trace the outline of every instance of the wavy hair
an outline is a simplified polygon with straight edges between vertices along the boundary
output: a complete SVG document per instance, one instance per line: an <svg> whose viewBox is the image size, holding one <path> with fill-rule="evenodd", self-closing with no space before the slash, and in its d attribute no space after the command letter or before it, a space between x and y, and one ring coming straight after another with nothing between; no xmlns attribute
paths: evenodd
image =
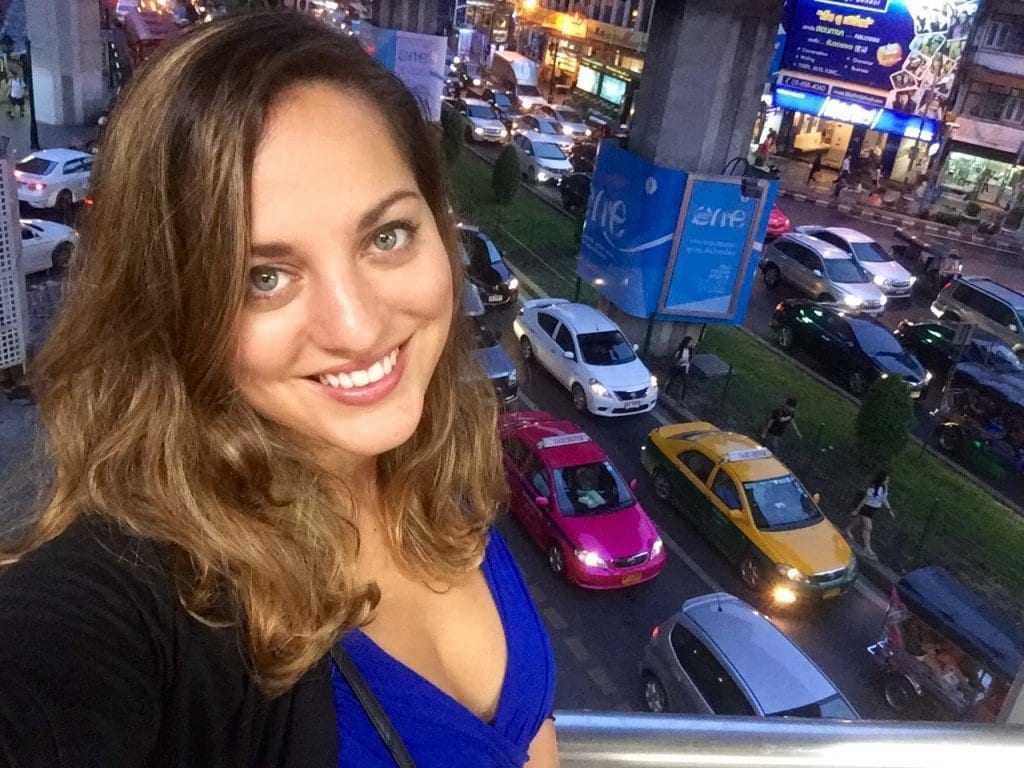
<svg viewBox="0 0 1024 768"><path fill-rule="evenodd" d="M269 696L284 692L324 655L342 631L368 622L380 594L373 584L358 584L352 571L359 536L343 512L353 497L338 490L340 479L316 464L310 442L263 417L238 393L231 376L232 355L245 294L253 160L272 104L292 85L322 81L366 99L384 114L400 153L411 169L445 240L456 287L463 278L433 131L428 130L409 91L361 49L357 42L297 13L270 12L233 17L196 27L142 68L112 116L92 176L95 204L86 218L59 316L29 371L56 474L28 532L2 560L5 565L59 534L82 515L97 514L175 553L167 561L182 604L203 623L236 626L254 677ZM452 579L478 566L498 504L505 493L495 430L496 402L472 357L468 323L455 299L452 331L427 390L422 420L408 442L378 458L378 480L387 541L400 565L427 579Z"/></svg>

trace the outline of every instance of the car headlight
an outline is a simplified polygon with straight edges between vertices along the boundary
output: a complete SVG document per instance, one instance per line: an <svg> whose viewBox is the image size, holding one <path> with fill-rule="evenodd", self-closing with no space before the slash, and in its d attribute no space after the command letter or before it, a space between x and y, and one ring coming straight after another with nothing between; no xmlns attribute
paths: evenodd
<svg viewBox="0 0 1024 768"><path fill-rule="evenodd" d="M576 558L587 567L596 568L608 567L606 561L597 553L590 550L581 549L575 551Z"/></svg>
<svg viewBox="0 0 1024 768"><path fill-rule="evenodd" d="M586 128L588 129L585 129L585 136L589 137L592 136L592 131L590 128Z"/></svg>
<svg viewBox="0 0 1024 768"><path fill-rule="evenodd" d="M846 306L853 307L859 307L863 303L863 299L861 297L851 294L845 294L843 297L843 302Z"/></svg>
<svg viewBox="0 0 1024 768"><path fill-rule="evenodd" d="M803 572L796 568L783 563L777 563L776 567L779 573L790 581L801 583L808 581L808 577Z"/></svg>
<svg viewBox="0 0 1024 768"><path fill-rule="evenodd" d="M548 173L542 170L538 170L536 175L539 182L547 181L550 177Z"/></svg>
<svg viewBox="0 0 1024 768"><path fill-rule="evenodd" d="M512 129L515 130L518 128L518 122L515 120L513 120L512 123Z"/></svg>
<svg viewBox="0 0 1024 768"><path fill-rule="evenodd" d="M600 397L606 397L609 395L609 391L602 383L592 377L589 381L589 387L592 393Z"/></svg>
<svg viewBox="0 0 1024 768"><path fill-rule="evenodd" d="M917 281L917 276L911 276L909 279L909 286L913 286Z"/></svg>
<svg viewBox="0 0 1024 768"><path fill-rule="evenodd" d="M481 127L475 127L474 129L474 133L478 135L483 135L485 130Z"/></svg>
<svg viewBox="0 0 1024 768"><path fill-rule="evenodd" d="M506 129L502 128L499 135L503 138L507 136L508 135L508 131Z"/></svg>
<svg viewBox="0 0 1024 768"><path fill-rule="evenodd" d="M882 275L876 275L873 277L873 281L877 286L882 287L886 285L887 281Z"/></svg>
<svg viewBox="0 0 1024 768"><path fill-rule="evenodd" d="M518 377L517 370L513 369L508 375L507 380L509 384L513 384L517 383Z"/></svg>
<svg viewBox="0 0 1024 768"><path fill-rule="evenodd" d="M652 374L650 378L650 387L655 389L658 385L658 381L656 376Z"/></svg>
<svg viewBox="0 0 1024 768"><path fill-rule="evenodd" d="M461 63L461 58L460 56L456 56L452 58L453 65L457 65Z"/></svg>
<svg viewBox="0 0 1024 768"><path fill-rule="evenodd" d="M924 380L925 384L927 384L932 380L933 376L932 372L928 371L927 370L925 376Z"/></svg>
<svg viewBox="0 0 1024 768"><path fill-rule="evenodd" d="M518 289L519 285L519 281L516 277L512 277L508 282L508 290L514 290Z"/></svg>
<svg viewBox="0 0 1024 768"><path fill-rule="evenodd" d="M562 129L562 133L567 136L571 136L573 132L571 127L569 126L563 126Z"/></svg>
<svg viewBox="0 0 1024 768"><path fill-rule="evenodd" d="M473 78L472 82L475 87L479 87L482 83L482 80L479 78Z"/></svg>
<svg viewBox="0 0 1024 768"><path fill-rule="evenodd" d="M883 294L880 298L880 303L881 307L886 305L888 301L888 297L884 295Z"/></svg>
<svg viewBox="0 0 1024 768"><path fill-rule="evenodd" d="M652 545L650 552L651 558L655 558L661 554L663 550L663 541L659 536Z"/></svg>

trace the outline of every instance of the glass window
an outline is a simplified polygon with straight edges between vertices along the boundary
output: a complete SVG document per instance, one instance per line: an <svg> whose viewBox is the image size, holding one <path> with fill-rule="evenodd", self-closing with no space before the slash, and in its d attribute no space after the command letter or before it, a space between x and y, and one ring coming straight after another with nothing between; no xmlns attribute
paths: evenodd
<svg viewBox="0 0 1024 768"><path fill-rule="evenodd" d="M550 489L544 468L536 465L529 474L530 483L539 495L545 498L550 498Z"/></svg>
<svg viewBox="0 0 1024 768"><path fill-rule="evenodd" d="M813 233L813 236L821 240L839 248L845 251L848 250L846 243L837 236L830 232L822 231Z"/></svg>
<svg viewBox="0 0 1024 768"><path fill-rule="evenodd" d="M722 715L754 715L754 710L739 687L719 661L702 642L682 626L676 624L671 631L670 642L680 664L714 713Z"/></svg>
<svg viewBox="0 0 1024 768"><path fill-rule="evenodd" d="M729 510L742 509L739 493L735 483L728 476L724 471L720 470L715 477L712 487L712 491L722 502Z"/></svg>
<svg viewBox="0 0 1024 768"><path fill-rule="evenodd" d="M597 95L598 91L598 87L599 73L589 67L584 65L580 65L577 74L576 87L586 92Z"/></svg>
<svg viewBox="0 0 1024 768"><path fill-rule="evenodd" d="M565 122L572 123L583 123L584 121L582 117L576 112L570 109L558 108L555 111L559 119Z"/></svg>
<svg viewBox="0 0 1024 768"><path fill-rule="evenodd" d="M63 166L61 174L67 175L79 172L81 169L81 161L77 159L66 162Z"/></svg>
<svg viewBox="0 0 1024 768"><path fill-rule="evenodd" d="M869 263L875 263L892 261L892 258L878 243L873 242L863 242L851 243L851 247L854 255L859 261Z"/></svg>
<svg viewBox="0 0 1024 768"><path fill-rule="evenodd" d="M481 105L467 105L466 110L467 115L472 118L496 120L498 119L492 108Z"/></svg>
<svg viewBox="0 0 1024 768"><path fill-rule="evenodd" d="M868 282L865 274L861 268L851 259L825 259L825 272L829 279L837 283L864 283Z"/></svg>
<svg viewBox="0 0 1024 768"><path fill-rule="evenodd" d="M556 123L549 119L545 119L541 120L535 120L536 125L536 129L539 133L547 135L561 135L561 132L557 126Z"/></svg>
<svg viewBox="0 0 1024 768"><path fill-rule="evenodd" d="M897 339L886 329L874 323L857 319L851 319L848 324L861 348L869 355L899 357L906 353Z"/></svg>
<svg viewBox="0 0 1024 768"><path fill-rule="evenodd" d="M527 115L528 116L523 117L522 122L527 129L536 130L538 129L537 119L535 117Z"/></svg>
<svg viewBox="0 0 1024 768"><path fill-rule="evenodd" d="M547 334L553 337L558 321L556 317L544 312L538 312L537 319L539 325Z"/></svg>
<svg viewBox="0 0 1024 768"><path fill-rule="evenodd" d="M48 174L58 165L54 162L37 157L31 157L19 163L15 166L15 170L29 174L43 176Z"/></svg>
<svg viewBox="0 0 1024 768"><path fill-rule="evenodd" d="M21 237L23 241L32 239L36 236L30 229L26 227L21 227Z"/></svg>
<svg viewBox="0 0 1024 768"><path fill-rule="evenodd" d="M519 84L516 89L519 95L531 97L538 97L541 95L538 89L535 86Z"/></svg>
<svg viewBox="0 0 1024 768"><path fill-rule="evenodd" d="M564 351L575 353L575 347L573 342L571 333L563 323L559 328L556 334L555 339L556 344Z"/></svg>
<svg viewBox="0 0 1024 768"><path fill-rule="evenodd" d="M590 365L618 365L631 362L636 359L636 354L632 346L619 330L579 334L578 340L583 361Z"/></svg>
<svg viewBox="0 0 1024 768"><path fill-rule="evenodd" d="M559 508L563 515L577 517L602 514L623 509L634 504L633 496L624 480L609 462L599 462L583 465L554 469L552 473L554 485L559 502Z"/></svg>
<svg viewBox="0 0 1024 768"><path fill-rule="evenodd" d="M536 156L541 159L566 160L566 155L558 145L548 142L537 141L532 145Z"/></svg>
<svg viewBox="0 0 1024 768"><path fill-rule="evenodd" d="M842 696L838 693L820 701L783 711L768 714L772 716L806 718L860 719L856 713Z"/></svg>
<svg viewBox="0 0 1024 768"><path fill-rule="evenodd" d="M680 460L684 466L698 478L702 483L707 484L710 475L715 466L715 462L700 451L691 450L685 452L680 456Z"/></svg>
<svg viewBox="0 0 1024 768"><path fill-rule="evenodd" d="M823 517L808 493L792 475L743 484L754 521L758 528L763 530L796 529L815 523Z"/></svg>
<svg viewBox="0 0 1024 768"><path fill-rule="evenodd" d="M476 327L476 333L477 347L483 349L492 348L498 346L498 341L494 334L485 326L479 323Z"/></svg>
<svg viewBox="0 0 1024 768"><path fill-rule="evenodd" d="M621 105L625 97L627 85L626 81L620 79L612 76L606 73L602 76L600 87L600 97L616 105Z"/></svg>

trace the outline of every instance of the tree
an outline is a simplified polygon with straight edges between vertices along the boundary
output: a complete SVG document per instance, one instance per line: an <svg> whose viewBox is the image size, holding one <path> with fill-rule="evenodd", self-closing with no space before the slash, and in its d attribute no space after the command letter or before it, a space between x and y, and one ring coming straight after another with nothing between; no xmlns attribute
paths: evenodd
<svg viewBox="0 0 1024 768"><path fill-rule="evenodd" d="M510 143L504 147L493 168L492 175L492 188L498 203L505 206L514 199L518 192L521 172L518 158L515 148Z"/></svg>
<svg viewBox="0 0 1024 768"><path fill-rule="evenodd" d="M465 122L461 115L453 110L442 110L441 118L442 134L442 147L444 158L449 165L454 164L460 155L464 140Z"/></svg>
<svg viewBox="0 0 1024 768"><path fill-rule="evenodd" d="M862 399L856 422L856 447L861 458L872 471L887 469L907 444L914 417L910 389L904 379L891 375L876 380Z"/></svg>

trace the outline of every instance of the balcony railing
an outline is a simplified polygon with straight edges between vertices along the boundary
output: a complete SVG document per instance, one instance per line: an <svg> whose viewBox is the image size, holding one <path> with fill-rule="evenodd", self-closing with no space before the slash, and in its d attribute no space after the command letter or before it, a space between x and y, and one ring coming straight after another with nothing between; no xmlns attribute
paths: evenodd
<svg viewBox="0 0 1024 768"><path fill-rule="evenodd" d="M555 712L561 768L1020 768L1024 763L1024 728L1014 726L876 721L845 722L799 719L736 718L576 712Z"/></svg>

